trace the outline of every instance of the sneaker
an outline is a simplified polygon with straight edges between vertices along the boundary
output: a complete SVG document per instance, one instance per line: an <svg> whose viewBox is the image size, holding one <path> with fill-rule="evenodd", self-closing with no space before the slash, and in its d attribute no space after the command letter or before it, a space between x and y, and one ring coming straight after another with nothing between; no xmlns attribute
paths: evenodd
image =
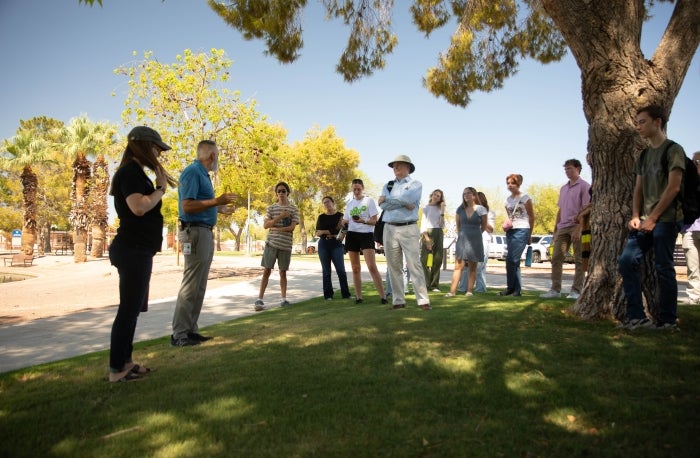
<svg viewBox="0 0 700 458"><path fill-rule="evenodd" d="M615 327L618 329L630 330L634 330L640 328L652 328L655 326L653 322L647 318L643 318L639 319L630 319L632 320L627 319Z"/></svg>
<svg viewBox="0 0 700 458"><path fill-rule="evenodd" d="M454 294L450 292L449 292L445 294L445 298L450 298L455 297L455 294Z"/></svg>
<svg viewBox="0 0 700 458"><path fill-rule="evenodd" d="M263 301L260 299L259 299L255 301L255 303L254 307L255 311L261 311L265 310L265 306Z"/></svg>
<svg viewBox="0 0 700 458"><path fill-rule="evenodd" d="M656 330L666 330L674 332L680 331L680 329L677 324L678 323L661 323L659 322L649 327L649 329Z"/></svg>
<svg viewBox="0 0 700 458"><path fill-rule="evenodd" d="M188 333L188 339L195 341L202 342L204 342L212 339L212 337L208 336L204 336L198 333Z"/></svg>
<svg viewBox="0 0 700 458"><path fill-rule="evenodd" d="M500 297L501 296L509 296L513 294L513 291L509 290L503 290L498 293Z"/></svg>
<svg viewBox="0 0 700 458"><path fill-rule="evenodd" d="M468 296L473 296L473 293L471 292L467 292L466 291L465 296L470 297Z"/></svg>
<svg viewBox="0 0 700 458"><path fill-rule="evenodd" d="M355 303L356 304L361 304L363 303L363 299L361 298L356 298Z"/></svg>
<svg viewBox="0 0 700 458"><path fill-rule="evenodd" d="M191 339L185 337L177 339L176 339L171 334L171 340L170 345L174 347L177 347L194 346L198 345L202 342Z"/></svg>
<svg viewBox="0 0 700 458"><path fill-rule="evenodd" d="M432 292L440 292L440 289L436 288L432 289Z"/></svg>
<svg viewBox="0 0 700 458"><path fill-rule="evenodd" d="M288 300L284 299L285 300L281 300L280 305L282 307L286 307L291 305L291 304Z"/></svg>
<svg viewBox="0 0 700 458"><path fill-rule="evenodd" d="M388 300L386 298L382 298L381 300L381 304L388 304Z"/></svg>
<svg viewBox="0 0 700 458"><path fill-rule="evenodd" d="M580 293L574 290L572 290L567 296L566 298L569 299L577 299L580 297Z"/></svg>
<svg viewBox="0 0 700 458"><path fill-rule="evenodd" d="M332 301L334 299L330 297L329 297L324 300L328 301Z"/></svg>
<svg viewBox="0 0 700 458"><path fill-rule="evenodd" d="M549 290L549 291L540 295L541 298L548 298L546 299L553 298L559 298L561 297L561 293L557 291L551 290Z"/></svg>

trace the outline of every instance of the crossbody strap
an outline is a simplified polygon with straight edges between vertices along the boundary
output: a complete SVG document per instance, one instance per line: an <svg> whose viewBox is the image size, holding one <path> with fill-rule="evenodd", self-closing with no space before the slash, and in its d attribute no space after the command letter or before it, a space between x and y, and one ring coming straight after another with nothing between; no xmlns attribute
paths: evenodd
<svg viewBox="0 0 700 458"><path fill-rule="evenodd" d="M513 208L513 210L509 216L512 220L514 217L515 210L521 201L522 199L522 195L521 195L516 203Z"/></svg>

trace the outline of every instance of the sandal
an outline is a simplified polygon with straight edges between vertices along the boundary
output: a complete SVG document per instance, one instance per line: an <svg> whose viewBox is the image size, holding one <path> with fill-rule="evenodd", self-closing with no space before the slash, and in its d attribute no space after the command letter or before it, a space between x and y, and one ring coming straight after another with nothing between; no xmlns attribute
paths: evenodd
<svg viewBox="0 0 700 458"><path fill-rule="evenodd" d="M154 370L145 366L141 366L138 364L134 364L130 370L131 373L139 375L144 375L153 372Z"/></svg>

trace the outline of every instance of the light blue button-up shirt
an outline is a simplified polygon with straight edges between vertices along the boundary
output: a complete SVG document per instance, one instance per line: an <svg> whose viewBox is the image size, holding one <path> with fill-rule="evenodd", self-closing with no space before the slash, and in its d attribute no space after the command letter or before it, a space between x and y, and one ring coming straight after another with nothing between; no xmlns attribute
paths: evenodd
<svg viewBox="0 0 700 458"><path fill-rule="evenodd" d="M394 184L391 191L388 190L388 184L385 184L382 191L382 195L386 199L380 206L385 212L383 219L384 222L396 223L417 222L422 194L422 183L409 176L400 180L394 180ZM413 210L406 209L407 204L413 204Z"/></svg>

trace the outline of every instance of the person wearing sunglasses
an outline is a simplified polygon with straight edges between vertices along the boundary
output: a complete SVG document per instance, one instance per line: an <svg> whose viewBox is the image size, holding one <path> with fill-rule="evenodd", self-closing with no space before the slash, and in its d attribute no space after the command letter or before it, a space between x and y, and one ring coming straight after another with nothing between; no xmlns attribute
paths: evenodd
<svg viewBox="0 0 700 458"><path fill-rule="evenodd" d="M280 306L284 307L291 305L286 296L287 286L287 278L286 273L290 265L293 242L293 232L299 223L299 211L297 207L291 204L289 200L290 188L286 182L279 182L275 187L277 202L268 207L264 222L264 228L269 230L261 263L264 269L259 291L259 295L254 305L255 312L265 310L265 305L263 300L272 270L277 262L279 271L281 296Z"/></svg>

